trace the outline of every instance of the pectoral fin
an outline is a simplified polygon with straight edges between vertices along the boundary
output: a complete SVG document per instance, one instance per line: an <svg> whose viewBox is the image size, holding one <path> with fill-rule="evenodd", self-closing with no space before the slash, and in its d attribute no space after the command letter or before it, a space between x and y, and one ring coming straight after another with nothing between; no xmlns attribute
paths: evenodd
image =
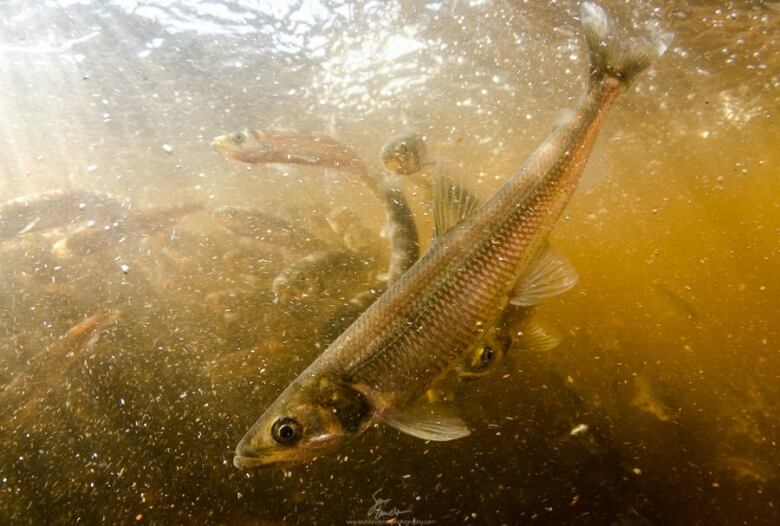
<svg viewBox="0 0 780 526"><path fill-rule="evenodd" d="M470 432L464 421L440 404L421 401L399 413L394 413L383 417L384 422L402 432L424 440L437 441L449 441L469 436Z"/></svg>
<svg viewBox="0 0 780 526"><path fill-rule="evenodd" d="M573 287L578 282L578 275L576 271L559 251L551 247L547 247L536 259L531 267L519 280L515 287L510 303L519 306L530 306L538 303L545 298L561 294Z"/></svg>

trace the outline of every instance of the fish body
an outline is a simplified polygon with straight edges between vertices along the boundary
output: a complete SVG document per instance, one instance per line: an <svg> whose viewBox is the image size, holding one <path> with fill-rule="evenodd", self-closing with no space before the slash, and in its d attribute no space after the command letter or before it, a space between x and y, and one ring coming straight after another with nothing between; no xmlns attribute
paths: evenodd
<svg viewBox="0 0 780 526"><path fill-rule="evenodd" d="M418 404L433 382L457 362L494 326L510 301L517 305L532 305L544 297L558 293L572 286L566 266L547 245L547 236L570 199L608 109L630 81L667 47L669 39L664 35L654 42L626 48L616 39L604 11L592 4L584 3L582 22L591 57L591 71L586 95L573 119L557 127L521 168L482 206L472 211L465 200L462 209L444 205L454 187L448 182L434 186L434 216L438 235L425 255L293 381L252 427L238 445L233 463L241 468L296 461L318 456L379 420L411 435L430 440L452 440L470 434L461 419Z"/></svg>
<svg viewBox="0 0 780 526"><path fill-rule="evenodd" d="M350 251L344 250L332 250L312 253L304 257L285 268L281 273L274 278L272 288L277 300L284 302L318 299L327 292L327 279L333 280L335 276L341 277L363 278L369 266L370 261Z"/></svg>
<svg viewBox="0 0 780 526"><path fill-rule="evenodd" d="M91 221L80 229L55 243L52 247L52 252L59 258L68 259L78 255L94 253L110 249L120 243L126 236L140 236L145 238L152 234L157 234L175 225L186 217L201 210L203 206L199 203L193 203L184 205L124 211L123 215L109 218L99 223Z"/></svg>
<svg viewBox="0 0 780 526"><path fill-rule="evenodd" d="M284 130L246 130L220 136L213 140L212 145L223 156L240 162L252 164L270 164L275 163L334 168L357 173L361 178L369 178L365 165L350 148L323 134L297 132ZM375 184L370 180L369 185Z"/></svg>
<svg viewBox="0 0 780 526"><path fill-rule="evenodd" d="M250 209L231 207L222 207L212 212L212 216L218 223L237 235L254 240L258 244L281 248L295 252L311 252L328 250L330 247L328 243L314 235L303 227L285 219L274 215Z"/></svg>
<svg viewBox="0 0 780 526"><path fill-rule="evenodd" d="M0 204L0 241L4 241L26 233L43 231L81 224L90 220L98 222L105 219L126 214L129 209L129 202L101 192L82 190L56 190L30 196L18 197Z"/></svg>

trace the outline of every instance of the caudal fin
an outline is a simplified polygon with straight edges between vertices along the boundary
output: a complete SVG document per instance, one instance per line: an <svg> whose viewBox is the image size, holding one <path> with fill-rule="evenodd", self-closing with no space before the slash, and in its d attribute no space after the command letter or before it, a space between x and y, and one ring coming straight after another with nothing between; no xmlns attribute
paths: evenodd
<svg viewBox="0 0 780 526"><path fill-rule="evenodd" d="M628 84L640 73L665 52L672 40L674 35L670 33L658 33L640 38L627 40L616 34L612 22L602 8L590 2L583 2L581 9L581 21L589 51L591 67L591 74L597 76L610 76Z"/></svg>

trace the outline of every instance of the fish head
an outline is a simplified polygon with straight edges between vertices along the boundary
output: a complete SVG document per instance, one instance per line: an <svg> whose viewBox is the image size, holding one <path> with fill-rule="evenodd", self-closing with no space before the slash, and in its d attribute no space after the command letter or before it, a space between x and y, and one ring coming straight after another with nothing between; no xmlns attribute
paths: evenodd
<svg viewBox="0 0 780 526"><path fill-rule="evenodd" d="M381 160L386 169L394 173L401 175L407 175L412 174L420 170L426 159L427 155L426 140L424 136L414 131L399 134L389 140L383 147L380 154Z"/></svg>
<svg viewBox="0 0 780 526"><path fill-rule="evenodd" d="M215 138L211 144L222 156L246 163L255 163L262 162L272 155L276 148L272 138L266 137L263 133L247 130L243 130L238 132L222 135Z"/></svg>
<svg viewBox="0 0 780 526"><path fill-rule="evenodd" d="M461 363L456 366L456 370L460 378L465 379L473 379L480 378L493 372L503 360L511 344L504 339L494 336L490 336L481 340L466 353Z"/></svg>
<svg viewBox="0 0 780 526"><path fill-rule="evenodd" d="M278 275L274 279L272 283L272 290L278 301L286 302L297 301L302 301L308 298L317 298L321 293L324 287L321 281L322 277L317 271L316 267L309 264L315 262L305 259L285 269Z"/></svg>
<svg viewBox="0 0 780 526"><path fill-rule="evenodd" d="M347 386L325 379L311 378L303 382L293 382L253 425L238 444L234 458L234 465L240 469L297 463L317 457L332 451L367 427L371 420L372 411L363 395Z"/></svg>

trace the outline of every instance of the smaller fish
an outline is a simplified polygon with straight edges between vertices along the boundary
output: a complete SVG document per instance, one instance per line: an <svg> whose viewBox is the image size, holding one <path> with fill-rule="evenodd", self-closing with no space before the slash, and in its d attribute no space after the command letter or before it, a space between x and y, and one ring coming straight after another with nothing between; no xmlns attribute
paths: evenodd
<svg viewBox="0 0 780 526"><path fill-rule="evenodd" d="M423 167L425 140L413 131L394 136L384 145L380 156L388 173L383 175L384 182L381 193L386 209L386 221L385 232L390 242L390 256L387 270L367 289L358 294L336 312L320 331L324 343L330 343L354 321L419 259L420 244L416 223L403 191L403 178L395 177L403 174L407 175ZM346 245L354 250L361 248L355 245L352 223L354 214L346 208L329 217L329 221L335 232L344 231L344 240ZM412 155L417 159L412 165L408 160Z"/></svg>
<svg viewBox="0 0 780 526"><path fill-rule="evenodd" d="M328 224L334 233L339 236L346 248L357 253L366 253L371 252L375 238L369 230L362 223L355 213L346 207L340 207L332 210L327 216L327 220Z"/></svg>
<svg viewBox="0 0 780 526"><path fill-rule="evenodd" d="M502 315L502 319L498 326L484 339L479 341L477 345L465 355L464 361L456 366L456 371L462 379L480 378L491 373L505 361L508 356L523 352L546 352L556 347L563 338L558 331L537 319L529 319L530 309L522 307L509 306Z"/></svg>
<svg viewBox="0 0 780 526"><path fill-rule="evenodd" d="M415 131L405 131L395 136L384 145L381 154L381 161L386 169L396 175L410 180L424 191L428 199L433 200L434 181L444 182L446 189L446 201L449 214L459 217L466 215L468 210L473 210L481 206L481 199L463 183L463 174L458 172L449 160L432 158L428 156L426 143L428 138Z"/></svg>
<svg viewBox="0 0 780 526"><path fill-rule="evenodd" d="M272 287L276 300L286 303L297 301L310 301L320 299L324 294L335 291L329 290L329 284L338 282L347 276L350 283L362 281L369 266L369 261L350 251L342 250L319 252L308 255L288 266L273 280Z"/></svg>
<svg viewBox="0 0 780 526"><path fill-rule="evenodd" d="M673 415L672 404L672 399L663 389L659 382L651 380L651 378L645 375L639 375L634 378L635 396L631 399L631 404L640 410L653 416L664 423L671 420Z"/></svg>
<svg viewBox="0 0 780 526"><path fill-rule="evenodd" d="M680 294L671 289L662 283L658 282L655 282L651 284L652 289L671 307L680 314L693 321L698 320L700 316L698 311L691 302Z"/></svg>
<svg viewBox="0 0 780 526"><path fill-rule="evenodd" d="M720 468L730 472L734 479L738 481L753 481L763 483L773 480L776 476L775 472L770 465L758 459L742 455L725 455L715 464Z"/></svg>
<svg viewBox="0 0 780 526"><path fill-rule="evenodd" d="M16 425L33 415L36 407L71 366L86 359L86 355L96 344L102 332L115 323L120 314L119 310L107 309L96 313L75 324L54 343L43 348L29 359L27 371L18 373L14 379L0 390L0 407L9 413L1 413Z"/></svg>
<svg viewBox="0 0 780 526"><path fill-rule="evenodd" d="M306 133L284 130L242 130L244 131L218 136L213 140L212 145L223 157L248 164L271 164L276 163L333 168L352 172L357 174L372 187L376 187L376 181L369 177L365 164L352 149L326 135L312 132Z"/></svg>
<svg viewBox="0 0 780 526"><path fill-rule="evenodd" d="M263 244L269 244L275 247L305 253L329 250L330 245L301 226L278 216L250 209L226 206L217 209L212 212L212 216L218 223L238 236L248 238Z"/></svg>
<svg viewBox="0 0 780 526"><path fill-rule="evenodd" d="M203 209L202 205L198 203L184 205L144 209L145 210L126 210L124 215L120 217L114 217L102 222L91 221L80 229L55 243L52 247L52 253L59 258L68 259L77 255L88 254L110 249L127 236L137 236L146 237L173 226L187 216Z"/></svg>
<svg viewBox="0 0 780 526"><path fill-rule="evenodd" d="M113 216L121 215L127 212L128 202L104 193L85 190L56 190L33 195L18 197L0 204L0 241L11 239L17 236L33 232L40 232L80 224L90 220L98 222Z"/></svg>
<svg viewBox="0 0 780 526"><path fill-rule="evenodd" d="M351 148L324 134L279 130L245 130L241 132L216 137L212 144L223 157L248 164L296 164L313 167L332 168L348 173L357 178L385 207L387 219L386 231L390 246L390 259L385 280L392 283L419 258L419 242L413 217L401 187L382 175L371 173L367 165ZM383 157L394 166L403 164L402 160L393 161L394 139L383 148ZM355 245L363 242L360 236L354 238L350 237L345 241Z"/></svg>
<svg viewBox="0 0 780 526"><path fill-rule="evenodd" d="M518 307L510 305L503 314L497 326L486 333L485 337L477 342L464 356L461 362L456 365L452 371L459 382L488 378L521 353L530 352L547 352L558 346L562 340L560 333L538 317L530 318L532 309L525 307ZM432 402L455 399L458 382L453 383L450 374L446 373L436 381L426 394L428 400Z"/></svg>

